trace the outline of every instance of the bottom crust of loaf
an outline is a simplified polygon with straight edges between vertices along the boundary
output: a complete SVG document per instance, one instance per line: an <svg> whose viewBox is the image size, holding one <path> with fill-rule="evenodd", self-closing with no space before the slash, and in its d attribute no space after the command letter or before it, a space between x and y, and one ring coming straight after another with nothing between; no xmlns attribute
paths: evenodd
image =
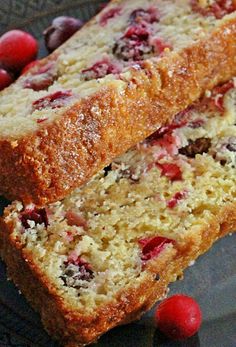
<svg viewBox="0 0 236 347"><path fill-rule="evenodd" d="M149 263L146 277L139 285L135 285L128 291L121 291L115 300L108 305L102 306L93 314L84 316L73 311L62 302L59 295L53 287L50 288L49 280L39 270L32 259L22 252L20 243L12 238L13 226L9 223L5 223L3 219L0 222L0 234L1 256L7 266L8 275L24 295L36 311L40 312L43 325L52 337L60 341L63 346L70 347L80 347L96 341L100 336L110 329L118 325L128 323L139 318L145 312L151 308L157 300L161 299L166 293L168 284L176 280L182 273L189 263L208 250L216 240L235 230L236 228L236 203L232 203L224 206L198 235L194 236L185 243L184 240L181 248L177 249L171 245L167 247L158 257Z"/></svg>

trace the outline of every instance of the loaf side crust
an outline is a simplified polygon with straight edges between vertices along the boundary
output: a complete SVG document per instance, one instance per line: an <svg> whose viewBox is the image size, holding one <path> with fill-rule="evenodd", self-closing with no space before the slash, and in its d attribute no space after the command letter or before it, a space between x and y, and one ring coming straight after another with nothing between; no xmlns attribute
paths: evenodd
<svg viewBox="0 0 236 347"><path fill-rule="evenodd" d="M155 302L166 294L168 284L176 280L178 276L182 275L183 270L194 260L209 249L215 241L236 229L236 203L230 203L223 207L200 232L195 235L191 235L176 247L169 246L155 259L149 262L145 279L138 285L134 286L128 290L124 290L119 293L116 300L107 305L100 307L100 309L90 315L83 315L83 313L75 311L66 305L60 297L50 282L35 264L30 255L23 251L20 246L11 236L13 228L10 222L6 224L2 218L0 224L1 231L0 235L1 249L1 256L7 265L8 275L14 282L32 305L41 315L42 321L45 328L54 338L59 340L65 347L80 347L96 341L101 335L113 327L118 325L127 323L139 318L145 312L154 305Z"/></svg>
<svg viewBox="0 0 236 347"><path fill-rule="evenodd" d="M203 40L177 53L171 53L157 62L145 61L142 70L134 70L125 90L119 91L112 86L104 88L97 93L77 103L52 123L44 126L38 131L18 140L12 140L4 139L0 140L0 193L12 200L17 199L22 200L25 204L32 202L39 206L62 199L76 187L82 185L95 173L106 166L117 156L148 136L158 128L172 119L174 115L183 110L201 96L206 90L226 81L236 74L236 18L232 17L223 21L223 24Z"/></svg>

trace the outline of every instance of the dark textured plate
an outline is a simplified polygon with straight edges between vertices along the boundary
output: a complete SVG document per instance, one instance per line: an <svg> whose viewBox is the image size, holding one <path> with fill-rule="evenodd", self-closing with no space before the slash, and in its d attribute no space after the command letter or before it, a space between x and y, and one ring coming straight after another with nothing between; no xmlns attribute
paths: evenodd
<svg viewBox="0 0 236 347"><path fill-rule="evenodd" d="M175 283L170 286L171 294L180 292L194 296L201 306L203 313L203 323L199 334L181 343L169 341L158 333L153 323L153 311L149 312L138 322L112 330L101 338L96 346L101 347L210 347L236 347L236 234L219 241L208 253L200 258L195 265L186 271L184 280ZM42 32L48 25L53 18L59 15L73 15L85 20L89 19L105 1L90 0L86 1L79 0L75 1L61 0L0 0L0 33L12 28L22 28L32 33L40 40L41 46L40 56L46 53L42 40ZM39 317L30 307L11 282L7 281L4 264L0 263L0 347L59 347L57 343L53 342L43 330ZM0 199L0 209L6 201Z"/></svg>

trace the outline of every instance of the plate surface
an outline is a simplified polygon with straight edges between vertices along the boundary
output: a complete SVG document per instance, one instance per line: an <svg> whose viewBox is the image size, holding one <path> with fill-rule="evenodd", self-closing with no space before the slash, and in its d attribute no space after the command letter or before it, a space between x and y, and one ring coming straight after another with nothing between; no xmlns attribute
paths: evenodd
<svg viewBox="0 0 236 347"><path fill-rule="evenodd" d="M95 346L100 347L221 347L236 347L236 234L221 240L205 255L198 259L195 265L186 270L184 280L175 283L170 286L170 294L182 292L194 296L201 306L203 313L203 323L199 334L183 342L170 342L158 333L153 322L153 310L149 312L138 322L114 329L103 336ZM0 33L12 28L21 28L34 34L41 42L40 57L46 54L42 39L42 32L49 24L52 19L59 15L67 15L76 16L84 20L89 19L105 1L59 0L12 0L0 1ZM39 317L30 307L11 282L7 281L4 264L0 262L0 347L60 347L57 343L52 341L42 328ZM7 202L0 198L0 210Z"/></svg>

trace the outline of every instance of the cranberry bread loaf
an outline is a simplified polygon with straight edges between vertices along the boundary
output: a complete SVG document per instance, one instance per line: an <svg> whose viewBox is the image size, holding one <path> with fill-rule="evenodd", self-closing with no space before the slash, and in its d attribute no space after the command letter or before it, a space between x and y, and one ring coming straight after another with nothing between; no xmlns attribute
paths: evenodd
<svg viewBox="0 0 236 347"><path fill-rule="evenodd" d="M209 248L215 240L236 228L236 89L233 80L210 91L197 103L176 116L170 125L164 127L117 159L109 166L101 171L82 187L77 189L62 201L50 204L43 208L36 207L32 204L24 208L22 202L15 202L6 209L1 224L1 254L7 265L9 275L36 310L40 312L44 326L51 335L59 340L67 347L81 346L96 340L99 336L114 326L136 319L165 294L168 283L175 280L190 263Z"/></svg>
<svg viewBox="0 0 236 347"><path fill-rule="evenodd" d="M107 7L67 42L37 66L0 94L0 193L11 199L18 199L40 205L62 199L74 188L85 182L94 174L111 162L114 157L123 153L133 145L144 139L199 97L205 90L232 77L236 72L236 16L234 0L199 1L195 0L122 0L111 2Z"/></svg>

